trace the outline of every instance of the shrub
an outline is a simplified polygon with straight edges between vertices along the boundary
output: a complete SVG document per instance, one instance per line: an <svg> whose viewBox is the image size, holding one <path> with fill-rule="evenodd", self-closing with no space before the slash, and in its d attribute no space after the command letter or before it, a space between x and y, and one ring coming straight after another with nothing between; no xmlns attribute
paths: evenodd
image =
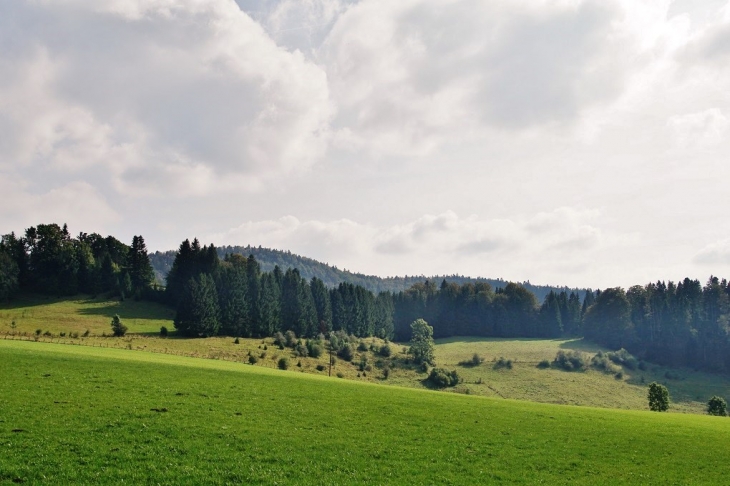
<svg viewBox="0 0 730 486"><path fill-rule="evenodd" d="M88 337L90 334L90 330L88 329L83 333L82 337Z"/></svg>
<svg viewBox="0 0 730 486"><path fill-rule="evenodd" d="M583 371L586 367L586 360L584 354L578 351L567 351L560 350L556 355L556 357L553 362L556 367L568 371Z"/></svg>
<svg viewBox="0 0 730 486"><path fill-rule="evenodd" d="M336 375L339 378L344 378L344 374L341 372L337 372Z"/></svg>
<svg viewBox="0 0 730 486"><path fill-rule="evenodd" d="M449 371L445 369L441 368L433 368L430 373L428 380L432 385L439 388L452 387L458 384L460 380L456 371Z"/></svg>
<svg viewBox="0 0 730 486"><path fill-rule="evenodd" d="M111 322L111 326L114 337L123 337L126 333L128 329L122 322L118 314L115 314Z"/></svg>
<svg viewBox="0 0 730 486"><path fill-rule="evenodd" d="M383 368L382 370L383 374L383 378L387 380L389 378L390 372L390 367L386 364Z"/></svg>
<svg viewBox="0 0 730 486"><path fill-rule="evenodd" d="M624 366L630 370L635 370L639 365L638 360L627 351L623 347L621 349L615 352L609 352L605 354L611 361L619 365Z"/></svg>
<svg viewBox="0 0 730 486"><path fill-rule="evenodd" d="M295 347L297 343L297 339L296 335L292 330L288 330L284 335L285 341L285 343L284 343L286 347L294 348Z"/></svg>
<svg viewBox="0 0 730 486"><path fill-rule="evenodd" d="M286 340L284 336L281 332L277 331L274 335L274 344L279 346L283 348L285 345Z"/></svg>
<svg viewBox="0 0 730 486"><path fill-rule="evenodd" d="M163 337L167 337L168 335L168 330L166 326L161 326L160 331L160 336Z"/></svg>
<svg viewBox="0 0 730 486"><path fill-rule="evenodd" d="M720 416L725 416L727 413L727 405L726 400L718 396L714 396L708 401L707 408L707 412L709 415Z"/></svg>
<svg viewBox="0 0 730 486"><path fill-rule="evenodd" d="M390 357L392 353L392 350L390 346L386 343L379 348L378 353L381 356L386 357Z"/></svg>
<svg viewBox="0 0 730 486"><path fill-rule="evenodd" d="M267 351L266 353L265 351L260 354L260 359L265 359L267 356Z"/></svg>
<svg viewBox="0 0 730 486"><path fill-rule="evenodd" d="M461 366L470 367L474 367L478 366L484 361L482 357L476 353L474 353L472 357L468 360L465 360L458 363Z"/></svg>
<svg viewBox="0 0 730 486"><path fill-rule="evenodd" d="M350 345L349 344L345 344L338 350L337 355L344 360L350 362L353 358L354 354L352 349Z"/></svg>
<svg viewBox="0 0 730 486"><path fill-rule="evenodd" d="M308 357L309 353L308 354L308 349L306 345L300 342L295 346L295 354L300 357Z"/></svg>
<svg viewBox="0 0 730 486"><path fill-rule="evenodd" d="M326 370L326 366L321 364L318 364L316 367L317 371L321 371L319 372Z"/></svg>
<svg viewBox="0 0 730 486"><path fill-rule="evenodd" d="M252 355L251 354L248 358L248 362L253 365L257 363L258 362L258 358L256 356Z"/></svg>
<svg viewBox="0 0 730 486"><path fill-rule="evenodd" d="M366 343L364 341L360 341L357 348L358 351L363 352L368 351L368 347Z"/></svg>
<svg viewBox="0 0 730 486"><path fill-rule="evenodd" d="M36 329L35 334L36 336L40 336L42 332L42 330L40 329Z"/></svg>
<svg viewBox="0 0 730 486"><path fill-rule="evenodd" d="M240 344L240 340L239 337L236 337L234 341L234 344Z"/></svg>
<svg viewBox="0 0 730 486"><path fill-rule="evenodd" d="M66 333L64 332L60 332L59 335L61 337L65 337L66 335Z"/></svg>
<svg viewBox="0 0 730 486"><path fill-rule="evenodd" d="M623 376L623 371L618 371L614 376L614 378L618 380L622 380L624 375Z"/></svg>
<svg viewBox="0 0 730 486"><path fill-rule="evenodd" d="M310 340L307 345L309 356L313 357L314 358L318 358L323 354L324 350L321 345L317 344L312 344Z"/></svg>
<svg viewBox="0 0 730 486"><path fill-rule="evenodd" d="M511 359L507 359L503 357L500 357L495 363L493 367L496 370L504 368L508 369L512 369L513 365L513 361Z"/></svg>
<svg viewBox="0 0 730 486"><path fill-rule="evenodd" d="M70 332L68 336L74 339L75 339L79 337L79 334L76 332Z"/></svg>
<svg viewBox="0 0 730 486"><path fill-rule="evenodd" d="M296 366L300 368L302 367L302 364L300 360L298 361Z"/></svg>
<svg viewBox="0 0 730 486"><path fill-rule="evenodd" d="M362 357L360 362L359 365L359 371L364 372L367 366L368 366L367 359L366 357Z"/></svg>
<svg viewBox="0 0 730 486"><path fill-rule="evenodd" d="M537 368L541 369L545 369L550 368L550 364L549 360L545 359L538 363Z"/></svg>
<svg viewBox="0 0 730 486"><path fill-rule="evenodd" d="M653 382L649 385L648 396L649 407L651 411L667 411L669 407L669 396L667 388L663 385Z"/></svg>
<svg viewBox="0 0 730 486"><path fill-rule="evenodd" d="M611 353L604 353L600 351L591 358L591 366L606 373L613 374L615 375L621 371L621 368L613 364L613 362L608 355Z"/></svg>
<svg viewBox="0 0 730 486"><path fill-rule="evenodd" d="M48 331L46 331L42 334L47 337L51 337L53 336L51 332L47 330Z"/></svg>
<svg viewBox="0 0 730 486"><path fill-rule="evenodd" d="M283 358L280 358L277 364L278 368L282 370L287 370L289 366L289 363L287 358L285 357L281 357Z"/></svg>

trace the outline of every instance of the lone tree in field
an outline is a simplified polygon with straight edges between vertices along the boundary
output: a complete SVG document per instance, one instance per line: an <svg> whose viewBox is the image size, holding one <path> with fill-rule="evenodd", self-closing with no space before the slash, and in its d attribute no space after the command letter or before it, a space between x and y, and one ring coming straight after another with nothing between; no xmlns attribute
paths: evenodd
<svg viewBox="0 0 730 486"><path fill-rule="evenodd" d="M721 397L717 396L713 396L708 402L707 407L707 413L710 415L721 416L725 416L727 413L727 404L725 400Z"/></svg>
<svg viewBox="0 0 730 486"><path fill-rule="evenodd" d="M119 337L123 337L126 333L128 329L121 321L120 317L116 313L111 320L111 325L112 331L114 336Z"/></svg>
<svg viewBox="0 0 730 486"><path fill-rule="evenodd" d="M411 323L410 327L412 332L411 345L409 352L413 357L417 364L427 363L433 365L434 363L434 350L433 329L424 319L417 319Z"/></svg>
<svg viewBox="0 0 730 486"><path fill-rule="evenodd" d="M650 410L660 412L667 411L669 407L669 394L667 388L663 385L653 382L649 386L648 396L649 406Z"/></svg>

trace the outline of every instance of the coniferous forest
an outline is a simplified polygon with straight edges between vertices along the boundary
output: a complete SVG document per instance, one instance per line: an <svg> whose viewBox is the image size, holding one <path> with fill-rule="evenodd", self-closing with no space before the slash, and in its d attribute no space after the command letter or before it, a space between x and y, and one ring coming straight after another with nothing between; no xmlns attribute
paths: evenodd
<svg viewBox="0 0 730 486"><path fill-rule="evenodd" d="M181 336L198 337L221 335L248 337L272 336L278 332L293 331L297 336L310 337L336 330L361 337L374 336L408 342L411 322L422 317L433 327L434 338L470 336L518 338L581 336L612 349L624 348L636 355L657 363L722 372L730 372L730 285L726 280L711 276L705 284L686 278L680 282L662 282L585 292L550 291L541 304L527 288L514 282L496 289L487 283L420 282L403 291L374 293L361 286L343 282L332 288L318 278L304 279L296 269L263 271L253 255L228 254L220 258L218 248L184 240L178 249L164 289L156 289L150 259L142 236L135 236L129 246L110 236L81 233L73 238L65 225L49 224L28 228L22 237L6 233L0 242L0 299L8 300L18 291L55 295L104 294L160 301L176 309L175 326Z"/></svg>

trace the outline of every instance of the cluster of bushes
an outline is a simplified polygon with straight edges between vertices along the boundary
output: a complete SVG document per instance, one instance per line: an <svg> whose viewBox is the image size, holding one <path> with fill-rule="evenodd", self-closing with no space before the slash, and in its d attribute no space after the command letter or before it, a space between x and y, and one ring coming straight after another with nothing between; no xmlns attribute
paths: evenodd
<svg viewBox="0 0 730 486"><path fill-rule="evenodd" d="M568 371L584 371L587 365L587 361L585 355L578 351L573 351L571 350L567 351L559 350L553 362L554 367Z"/></svg>
<svg viewBox="0 0 730 486"><path fill-rule="evenodd" d="M479 354L475 353L474 353L471 359L462 361L458 363L460 366L469 367L475 367L480 365L484 360Z"/></svg>
<svg viewBox="0 0 730 486"><path fill-rule="evenodd" d="M513 365L513 360L504 358L505 357L500 357L497 361L496 359L493 369L497 370L505 368L508 369L512 369Z"/></svg>
<svg viewBox="0 0 730 486"><path fill-rule="evenodd" d="M429 374L428 381L434 386L439 388L452 387L458 384L460 380L459 376L455 370L451 371L441 368L433 368Z"/></svg>

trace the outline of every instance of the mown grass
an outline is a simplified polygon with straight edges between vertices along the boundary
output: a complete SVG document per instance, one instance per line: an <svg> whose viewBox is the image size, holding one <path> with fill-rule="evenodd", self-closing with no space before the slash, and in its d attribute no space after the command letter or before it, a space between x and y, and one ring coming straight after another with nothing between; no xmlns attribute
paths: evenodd
<svg viewBox="0 0 730 486"><path fill-rule="evenodd" d="M730 378L723 375L698 372L688 369L673 369L647 364L645 370L623 368L621 378L592 369L581 372L567 372L553 367L541 370L537 365L542 360L552 361L560 350L577 350L585 353L588 359L601 348L580 339L567 340L454 338L439 341L435 353L436 359L440 366L458 370L464 381L456 390L479 395L552 403L641 410L648 410L647 395L647 385L654 381L664 383L670 391L672 411L699 413L704 413L707 401L714 395L730 397ZM470 360L475 353L485 360L478 366L463 366L458 363ZM513 361L511 369L495 367L495 362L501 357Z"/></svg>
<svg viewBox="0 0 730 486"><path fill-rule="evenodd" d="M556 369L538 369L537 364L543 360L552 361L559 350L578 350L590 356L602 348L581 340L564 340L454 338L437 341L435 356L438 366L457 370L464 382L449 391L486 396L551 403L642 410L647 410L647 385L653 381L661 382L668 387L671 397L671 411L704 413L708 399L716 394L730 400L730 377L698 372L688 369L670 369L649 364L644 371L624 369L620 379L596 370L572 373ZM0 304L0 336L4 339L36 339L35 330L41 329L40 341L108 348L117 348L248 363L251 354L257 359L256 367L276 368L280 357L288 357L291 371L324 375L329 374L328 355L323 355L318 359L297 357L291 349L278 349L271 339L240 339L236 345L233 338L184 339L176 336L172 320L174 313L170 308L153 303L84 297L71 300L26 296L8 304ZM426 373L421 372L414 366L406 365L406 345L391 343L393 357L385 359L370 351L356 351L352 363L336 358L331 374L347 379L425 389ZM102 337L111 333L110 319L118 313L129 330L124 338ZM475 367L460 366L459 362L468 361L477 352L485 361ZM494 367L495 361L501 357L513 361L512 369ZM164 325L172 332L166 340L159 337L159 328ZM383 365L387 361L391 366L389 377L384 380ZM363 342L379 347L383 342L369 337ZM364 357L370 370L361 370L359 364ZM87 329L90 336L81 337ZM70 337L73 332L80 337Z"/></svg>
<svg viewBox="0 0 730 486"><path fill-rule="evenodd" d="M0 482L72 484L86 483L265 484L530 484L725 484L730 468L727 458L730 424L728 418L599 409L493 399L366 384L225 362L122 350L0 340Z"/></svg>

